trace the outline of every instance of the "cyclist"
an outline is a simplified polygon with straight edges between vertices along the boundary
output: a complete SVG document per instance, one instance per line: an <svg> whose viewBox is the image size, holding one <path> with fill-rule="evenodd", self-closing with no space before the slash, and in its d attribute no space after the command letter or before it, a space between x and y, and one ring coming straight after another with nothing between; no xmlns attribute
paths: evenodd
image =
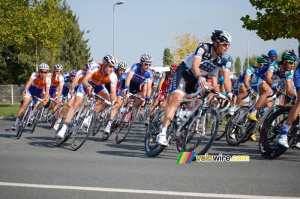
<svg viewBox="0 0 300 199"><path fill-rule="evenodd" d="M69 98L67 103L64 107L60 115L53 128L55 130L57 130L62 120L62 119L66 114L68 110L72 105L74 102L75 95L78 89L78 88L82 81L85 75L87 70L91 67L91 62L87 62L84 69L77 71L74 79L71 85L70 92L69 92L71 96L70 100Z"/></svg>
<svg viewBox="0 0 300 199"><path fill-rule="evenodd" d="M278 138L278 143L283 146L287 148L289 148L288 140L287 136L290 129L291 125L295 120L299 114L300 110L300 98L297 98L296 104L292 107L288 115L288 117L284 126ZM300 94L300 59L298 65L294 74L294 83L296 88L297 94L298 97ZM287 62L292 65L295 65L296 59L292 59L290 58ZM300 148L300 144L299 141L296 145L297 148ZM293 58L296 58L296 56L293 56Z"/></svg>
<svg viewBox="0 0 300 199"><path fill-rule="evenodd" d="M293 68L295 64L297 57L294 52L286 52L282 54L282 58L281 62L276 61L276 60L269 63L260 68L255 74L259 78L258 83L258 89L260 96L258 100L255 105L254 110L249 113L249 119L255 122L257 122L256 114L258 109L263 106L267 99L273 97L275 93L279 91L279 85L285 81L286 90L287 94L292 97L296 97L293 88ZM272 102L270 102L265 105L268 108L272 106Z"/></svg>
<svg viewBox="0 0 300 199"><path fill-rule="evenodd" d="M51 113L48 117L48 122L50 122L53 120L54 116L53 114L54 114L59 105L61 101L60 97L62 93L64 84L64 78L62 74L63 66L59 64L58 64L54 66L54 72L48 74L51 79L51 84L49 93L51 98L55 99L49 106L48 108L49 112L52 110L52 115Z"/></svg>
<svg viewBox="0 0 300 199"><path fill-rule="evenodd" d="M26 108L30 101L32 96L36 96L39 98L44 99L43 103L40 103L34 108L33 113L35 114L42 106L47 104L49 97L49 91L51 83L51 79L48 75L49 68L50 69L48 64L44 63L43 63L38 66L39 71L33 72L29 80L26 84L24 92L22 94L24 99L22 105L19 110L17 116L15 123L12 127L13 131L17 129L20 121L24 113L25 108Z"/></svg>
<svg viewBox="0 0 300 199"><path fill-rule="evenodd" d="M123 98L121 94L122 89L124 89L125 80L127 76L127 73L125 73L128 67L128 65L124 62L120 62L117 69L115 69L115 73L116 73L118 79L117 88L117 99L116 104L111 111L110 114L108 122L105 128L104 129L104 134L109 134L111 131L111 126L113 119L117 114L122 105L123 101ZM110 83L109 83L105 85L109 92L110 94Z"/></svg>
<svg viewBox="0 0 300 199"><path fill-rule="evenodd" d="M115 73L114 74L114 69L117 65L117 59L110 55L103 56L103 63L99 64L93 61L89 63L90 66L79 87L76 94L73 105L69 109L64 123L61 128L57 133L57 137L63 139L68 129L67 125L70 121L74 113L79 107L83 102L83 98L85 94L91 95L93 91L97 94L100 95L107 100L116 101L116 93L117 77ZM106 90L104 85L109 82L111 82L111 95L109 100L109 95ZM100 108L95 107L96 112L102 111L107 106L103 104L105 103L101 103L97 106L100 106ZM85 118L83 122L83 126L87 126L89 118Z"/></svg>
<svg viewBox="0 0 300 199"><path fill-rule="evenodd" d="M233 116L236 106L242 102L242 100L245 102L249 101L248 95L253 92L253 90L258 93L258 86L257 88L258 79L255 75L255 73L258 69L271 61L269 57L263 54L257 58L257 66L251 66L246 69L242 75L238 78L237 83L236 94L237 92L237 99L234 105L229 108L229 114Z"/></svg>
<svg viewBox="0 0 300 199"><path fill-rule="evenodd" d="M219 67L223 67L224 75L224 82L228 97L232 98L231 88L230 73L231 59L226 53L230 45L231 41L231 37L229 33L225 31L221 30L215 30L212 34L211 38L212 42L204 43L200 43L195 51L187 56L181 63L178 67L176 71L172 80L173 94L172 98L172 102L167 107L165 116L163 120L163 123L160 127L160 133L157 137L157 143L164 146L168 146L166 135L167 128L173 118L177 108L178 108L185 94L185 91L190 92L196 92L196 87L198 84L202 90L208 85L205 78L201 75L207 75L212 76L212 87L218 91L219 91L218 80ZM190 86L186 86L188 82Z"/></svg>
<svg viewBox="0 0 300 199"><path fill-rule="evenodd" d="M131 93L136 94L143 99L144 97L148 104L149 102L152 89L153 73L151 69L149 70L150 67L153 59L150 55L146 54L142 54L140 58L140 63L137 63L132 66L129 72L125 81L125 85L123 90L122 93L125 96L128 91ZM143 93L141 89L141 85L147 80L146 97ZM133 106L136 109L144 102L138 98L134 103Z"/></svg>
<svg viewBox="0 0 300 199"><path fill-rule="evenodd" d="M272 51L271 49L268 53L268 55L271 61L277 60L277 52L276 51L272 49Z"/></svg>
<svg viewBox="0 0 300 199"><path fill-rule="evenodd" d="M146 126L149 125L150 121L150 119L152 116L154 109L159 105L161 106L160 109L164 109L166 104L166 100L165 99L164 103L160 104L161 99L162 101L163 95L166 99L166 95L169 88L171 84L172 77L174 76L175 71L176 71L178 66L175 64L174 64L170 66L170 71L163 72L160 79L157 90L157 95L150 109L149 113L148 118L145 124Z"/></svg>

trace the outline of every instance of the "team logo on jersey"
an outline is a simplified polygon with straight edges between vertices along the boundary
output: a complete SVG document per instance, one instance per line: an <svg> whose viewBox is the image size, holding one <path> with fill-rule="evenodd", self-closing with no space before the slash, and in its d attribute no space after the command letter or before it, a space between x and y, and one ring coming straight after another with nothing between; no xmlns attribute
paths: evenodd
<svg viewBox="0 0 300 199"><path fill-rule="evenodd" d="M250 85L256 85L258 83L258 79L257 76L252 74L251 77L250 81Z"/></svg>

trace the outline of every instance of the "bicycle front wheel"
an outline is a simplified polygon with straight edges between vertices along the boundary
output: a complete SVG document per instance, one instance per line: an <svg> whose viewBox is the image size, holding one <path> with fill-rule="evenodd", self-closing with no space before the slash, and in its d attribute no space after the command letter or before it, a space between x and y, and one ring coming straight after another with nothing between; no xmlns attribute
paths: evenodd
<svg viewBox="0 0 300 199"><path fill-rule="evenodd" d="M28 106L27 106L24 112L24 114L22 120L21 120L18 128L17 131L16 135L16 139L19 139L21 136L24 130L30 115L31 110L30 110Z"/></svg>
<svg viewBox="0 0 300 199"><path fill-rule="evenodd" d="M94 112L89 112L84 118L90 119L89 120L88 125L86 126L83 125L85 119L82 119L82 120L78 126L78 127L75 128L75 130L73 138L71 142L71 149L74 151L78 150L84 143L86 141L93 129L95 124L95 118L96 116Z"/></svg>
<svg viewBox="0 0 300 199"><path fill-rule="evenodd" d="M278 157L286 151L287 149L279 144L278 145L277 137L281 132L286 122L291 107L284 107L279 109L266 120L263 126L260 136L259 146L259 150L261 154L264 158L270 159L274 159ZM291 142L291 141L294 136L292 135L296 133L296 129L293 125L291 128L291 133L288 134L288 140L290 146Z"/></svg>
<svg viewBox="0 0 300 199"><path fill-rule="evenodd" d="M124 141L130 131L133 121L133 117L132 119L133 113L131 109L129 112L124 114L123 119L121 122L120 126L118 127L116 131L116 135L115 139L117 144L119 144Z"/></svg>
<svg viewBox="0 0 300 199"><path fill-rule="evenodd" d="M219 114L214 107L210 107L205 110L203 110L203 112L200 117L195 117L192 121L189 126L186 130L184 134L182 146L183 150L189 152L193 151L198 155L203 155L209 150L215 139L219 128Z"/></svg>

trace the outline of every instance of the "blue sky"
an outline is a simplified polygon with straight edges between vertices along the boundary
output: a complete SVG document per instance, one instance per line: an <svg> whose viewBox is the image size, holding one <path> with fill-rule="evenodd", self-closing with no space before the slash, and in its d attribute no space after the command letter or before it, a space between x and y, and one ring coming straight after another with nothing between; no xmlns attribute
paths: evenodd
<svg viewBox="0 0 300 199"><path fill-rule="evenodd" d="M124 4L115 6L114 19L114 54L118 61L125 61L129 66L139 61L140 55L144 54L151 54L154 59L152 67L162 66L163 52L165 48L171 48L175 41L174 37L180 33L190 33L201 40L210 35L214 29L222 29L228 31L232 37L232 44L227 53L235 60L239 55L243 64L248 52L248 40L249 42L249 55L259 55L263 53L267 54L270 49L274 49L279 53L286 49L294 49L297 54L298 42L294 39L279 39L275 41L264 41L257 36L253 31L249 31L243 28L240 18L248 14L251 18L255 17L256 10L251 5L248 0L215 0L213 1L203 0L124 0ZM90 41L88 44L91 48L91 54L95 61L101 61L104 54L113 54L113 5L120 0L66 0L71 9L79 18L79 23L81 30L91 31L83 36Z"/></svg>

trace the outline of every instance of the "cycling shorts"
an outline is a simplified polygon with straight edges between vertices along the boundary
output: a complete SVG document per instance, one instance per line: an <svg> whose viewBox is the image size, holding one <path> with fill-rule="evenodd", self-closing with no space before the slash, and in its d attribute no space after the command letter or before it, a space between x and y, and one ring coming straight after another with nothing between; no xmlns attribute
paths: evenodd
<svg viewBox="0 0 300 199"><path fill-rule="evenodd" d="M55 87L54 89L50 89L49 92L51 98L53 98L53 95L58 93L58 91Z"/></svg>
<svg viewBox="0 0 300 199"><path fill-rule="evenodd" d="M93 86L94 91L93 92L99 95L105 94L105 93L109 94L107 90L104 85L96 85L98 86ZM87 94L86 88L84 87L82 83L81 83L76 92L76 96L78 96L82 98Z"/></svg>

